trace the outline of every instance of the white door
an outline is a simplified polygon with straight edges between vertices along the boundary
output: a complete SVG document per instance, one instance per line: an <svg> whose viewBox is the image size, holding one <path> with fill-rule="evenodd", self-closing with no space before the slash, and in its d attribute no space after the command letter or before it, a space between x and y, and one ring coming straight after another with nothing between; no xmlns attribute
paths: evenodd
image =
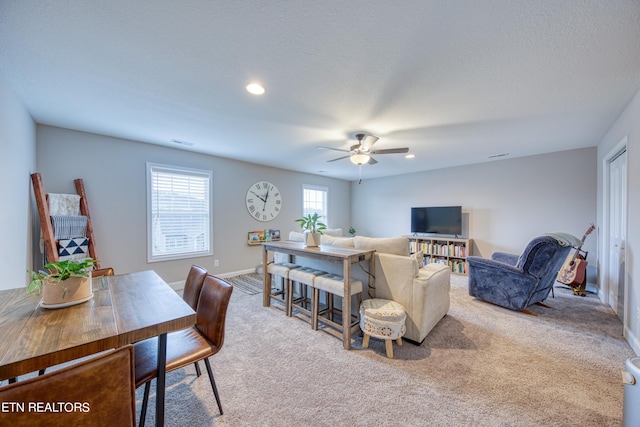
<svg viewBox="0 0 640 427"><path fill-rule="evenodd" d="M608 190L609 200L608 229L609 233L608 240L609 261L607 271L607 281L609 293L608 303L616 313L620 319L624 321L625 258L627 186L627 156L626 149L609 161L609 186Z"/></svg>

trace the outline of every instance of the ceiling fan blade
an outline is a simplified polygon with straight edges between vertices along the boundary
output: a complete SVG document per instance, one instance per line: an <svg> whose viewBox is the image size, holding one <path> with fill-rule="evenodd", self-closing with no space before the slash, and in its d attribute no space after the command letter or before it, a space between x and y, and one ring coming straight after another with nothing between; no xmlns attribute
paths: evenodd
<svg viewBox="0 0 640 427"><path fill-rule="evenodd" d="M370 159L368 163L370 165L372 165L378 163L373 157L370 157Z"/></svg>
<svg viewBox="0 0 640 427"><path fill-rule="evenodd" d="M360 143L361 145L361 149L365 151L369 150L372 146L379 138L375 136L371 135L367 135Z"/></svg>
<svg viewBox="0 0 640 427"><path fill-rule="evenodd" d="M342 149L330 147L322 146L317 146L316 149L327 150L339 151L344 152L349 152L349 150Z"/></svg>
<svg viewBox="0 0 640 427"><path fill-rule="evenodd" d="M410 149L405 147L406 148L399 148L387 149L377 150L371 151L371 154L386 154L403 153L407 153Z"/></svg>
<svg viewBox="0 0 640 427"><path fill-rule="evenodd" d="M332 162L343 159L351 157L349 156L344 156L342 157L337 158L330 160L326 161L328 162Z"/></svg>

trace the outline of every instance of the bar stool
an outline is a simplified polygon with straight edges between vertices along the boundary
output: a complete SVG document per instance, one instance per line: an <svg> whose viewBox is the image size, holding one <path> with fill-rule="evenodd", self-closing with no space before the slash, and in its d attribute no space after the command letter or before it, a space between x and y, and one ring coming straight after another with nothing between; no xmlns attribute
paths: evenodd
<svg viewBox="0 0 640 427"><path fill-rule="evenodd" d="M280 289L274 290L272 285L270 296L286 305L286 289L289 288L289 272L294 269L300 268L302 266L289 262L283 261L281 262L276 262L268 264L267 271L272 277L272 281L278 277L282 279L282 285Z"/></svg>
<svg viewBox="0 0 640 427"><path fill-rule="evenodd" d="M344 277L336 274L328 274L316 278L314 285L312 299L312 329L317 330L319 320L330 325L339 330L342 331L345 326L345 319L342 319L342 324L333 321L333 316L336 310L334 307L334 297L337 296L344 298ZM350 289L351 293L350 297L357 296L359 305L361 300L363 284L360 280L351 279L351 285ZM329 317L325 319L320 317L320 291L325 291L327 294L327 309L323 311L328 313ZM358 316L353 324L350 318L346 320L348 327L358 323Z"/></svg>
<svg viewBox="0 0 640 427"><path fill-rule="evenodd" d="M307 296L307 287L313 288L316 279L328 273L308 267L300 267L300 268L289 270L289 276L288 287L286 293L287 301L286 306L287 312L287 316L291 317L293 313L293 304L299 304L296 308L312 317L312 311L304 307L312 302ZM293 298L293 284L298 282L301 286L300 293L300 297L296 299Z"/></svg>

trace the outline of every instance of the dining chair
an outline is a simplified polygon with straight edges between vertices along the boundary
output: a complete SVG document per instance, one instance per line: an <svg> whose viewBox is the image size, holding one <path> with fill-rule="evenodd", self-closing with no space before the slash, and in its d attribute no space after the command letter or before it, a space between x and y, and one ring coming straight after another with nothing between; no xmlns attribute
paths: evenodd
<svg viewBox="0 0 640 427"><path fill-rule="evenodd" d="M196 326L167 334L166 361L166 373L184 367L201 360L204 361L219 411L222 416L223 412L219 396L210 364L209 357L217 353L223 346L227 310L233 289L232 285L217 277L207 275L203 284L196 310ZM150 382L157 377L157 337L134 343L135 355L135 380L136 388L145 385L139 426L144 427L150 386Z"/></svg>
<svg viewBox="0 0 640 427"><path fill-rule="evenodd" d="M183 298L186 303L189 304L194 311L196 310L199 298L204 281L208 273L204 268L194 264L190 269L184 285L183 294Z"/></svg>
<svg viewBox="0 0 640 427"><path fill-rule="evenodd" d="M4 403L11 402L10 411L2 414L2 422L15 427L41 425L52 426L135 426L136 417L135 398L134 363L133 345L127 345L98 356L46 374L10 384L0 388L0 401Z"/></svg>

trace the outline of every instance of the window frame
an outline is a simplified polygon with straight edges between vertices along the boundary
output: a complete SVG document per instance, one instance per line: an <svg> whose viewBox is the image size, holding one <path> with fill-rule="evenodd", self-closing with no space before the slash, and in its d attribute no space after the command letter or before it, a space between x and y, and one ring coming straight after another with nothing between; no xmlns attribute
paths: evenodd
<svg viewBox="0 0 640 427"><path fill-rule="evenodd" d="M306 190L317 191L323 191L323 199L322 203L324 208L321 214L320 222L323 222L329 229L329 211L328 207L329 191L329 187L317 185L307 184L303 184L302 189L302 216L306 216L309 212L310 213L316 212L316 210L307 210L305 207L306 204L305 193Z"/></svg>
<svg viewBox="0 0 640 427"><path fill-rule="evenodd" d="M210 256L213 254L213 226L212 222L213 204L213 174L211 170L196 169L178 166L147 162L146 165L146 193L147 198L146 202L147 206L147 262L150 263L199 257ZM204 204L207 208L206 217L207 217L205 230L201 231L198 235L204 234L205 238L204 242L207 247L206 237L208 234L208 247L202 250L195 250L166 254L154 254L153 246L154 242L153 238L154 232L153 204L155 200L153 184L154 173L161 172L171 174L178 176L187 176L199 178L207 183L208 189L204 189L209 200ZM168 233L176 242L178 234L174 233ZM194 236L194 242L198 239Z"/></svg>

